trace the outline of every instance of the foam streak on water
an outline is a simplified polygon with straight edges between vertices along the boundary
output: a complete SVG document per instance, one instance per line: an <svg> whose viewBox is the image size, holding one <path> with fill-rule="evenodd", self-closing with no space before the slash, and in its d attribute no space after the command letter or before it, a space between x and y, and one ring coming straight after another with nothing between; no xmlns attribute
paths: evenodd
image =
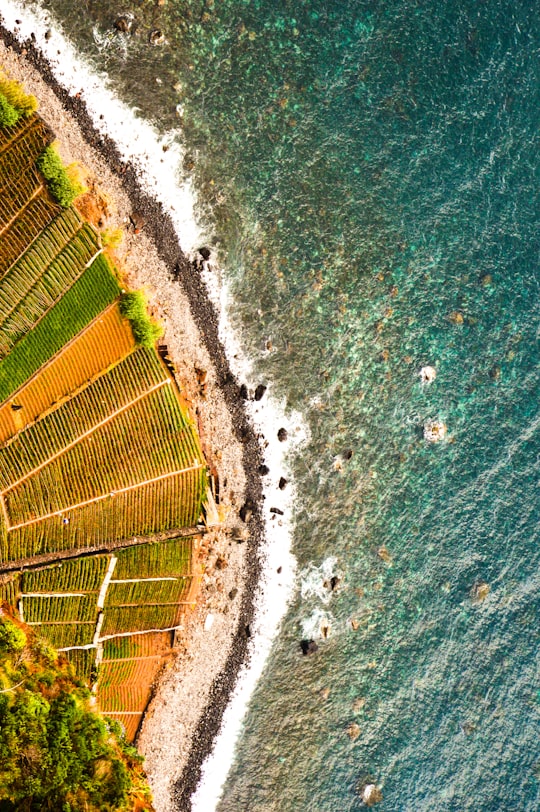
<svg viewBox="0 0 540 812"><path fill-rule="evenodd" d="M265 545L260 551L263 568L255 599L256 609L247 663L241 672L212 753L205 763L201 781L193 800L193 812L211 812L216 806L233 757L234 747L250 697L261 674L294 588L296 563L291 551L291 518L295 497L294 482L290 481L286 491L277 489L280 476L291 477L287 460L307 441L307 431L298 412L285 412L284 403L274 398L270 387L263 400L248 402L248 411L262 442L265 462L271 471L264 481L266 532ZM192 254L203 241L202 230L196 218L196 197L189 181L179 185L176 180L182 155L174 132L159 136L156 130L119 99L110 88L106 76L99 73L79 56L73 46L63 35L57 22L44 10L29 10L10 0L2 4L3 25L24 42L34 33L37 45L48 59L56 79L71 93L80 93L97 129L115 142L123 158L136 166L142 186L163 204L173 220L181 247L186 254ZM205 281L220 318L220 335L235 376L253 390L257 384L250 364L229 321L230 291L216 268L205 274ZM279 443L276 432L282 427L288 429L288 443ZM284 515L269 512L271 507L277 507ZM102 121L99 117L104 110L108 111ZM165 143L169 149L164 153L162 148Z"/></svg>

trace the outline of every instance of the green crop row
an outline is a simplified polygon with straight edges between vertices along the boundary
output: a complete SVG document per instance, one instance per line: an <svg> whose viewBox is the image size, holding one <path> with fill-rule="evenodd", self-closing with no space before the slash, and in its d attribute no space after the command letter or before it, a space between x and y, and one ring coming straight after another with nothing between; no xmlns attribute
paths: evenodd
<svg viewBox="0 0 540 812"><path fill-rule="evenodd" d="M106 660L127 660L158 655L165 655L169 653L171 649L173 636L173 632L159 632L155 633L151 633L112 638L103 642L103 657L104 665Z"/></svg>
<svg viewBox="0 0 540 812"><path fill-rule="evenodd" d="M67 647L88 645L92 643L95 631L95 624L90 623L71 623L41 624L33 627L37 634L41 636L52 646L58 649Z"/></svg>
<svg viewBox="0 0 540 812"><path fill-rule="evenodd" d="M84 502L98 496L119 491L145 481L199 464L200 459L190 456L192 431L178 425L181 414L179 408L167 411L163 404L178 404L175 397L165 385L134 404L35 473L6 494L6 507L14 525L26 521L33 515L46 515Z"/></svg>
<svg viewBox="0 0 540 812"><path fill-rule="evenodd" d="M26 570L22 576L22 591L26 593L51 592L99 592L109 563L109 555L94 555L70 559L39 570Z"/></svg>
<svg viewBox="0 0 540 812"><path fill-rule="evenodd" d="M202 499L206 484L206 471L202 468L166 478L77 509L64 516L60 515L41 520L9 532L9 542L0 537L1 561L15 561L48 552L72 549L82 549L115 540L120 540L138 536L149 536L162 531L193 526L199 519Z"/></svg>
<svg viewBox="0 0 540 812"><path fill-rule="evenodd" d="M2 235L2 250L0 254L0 279L33 243L43 230L59 212L59 208L44 190L31 201L17 219Z"/></svg>
<svg viewBox="0 0 540 812"><path fill-rule="evenodd" d="M90 649L75 649L65 652L64 654L74 668L78 677L88 683L91 683L95 670L96 650L92 648Z"/></svg>
<svg viewBox="0 0 540 812"><path fill-rule="evenodd" d="M75 397L16 437L10 444L0 450L0 482L3 489L22 477L97 424L167 377L154 352L140 348L117 364L113 369L101 376Z"/></svg>
<svg viewBox="0 0 540 812"><path fill-rule="evenodd" d="M96 316L118 296L119 286L109 263L103 255L99 255L93 263L54 307L46 315L32 331L20 341L0 364L0 402L4 400L12 393Z"/></svg>
<svg viewBox="0 0 540 812"><path fill-rule="evenodd" d="M173 627L179 623L182 615L183 606L175 605L153 605L130 607L111 607L105 612L103 625L101 631L102 636L113 634L148 630L153 629L161 629Z"/></svg>
<svg viewBox="0 0 540 812"><path fill-rule="evenodd" d="M192 581L192 577L180 577L176 580L160 581L143 581L127 583L111 583L107 592L106 607L126 605L132 605L175 603L186 600L189 593Z"/></svg>
<svg viewBox="0 0 540 812"><path fill-rule="evenodd" d="M39 235L32 245L12 267L0 282L0 319L4 319L6 314L25 296L41 273L41 269L47 267L56 257L82 226L74 209L68 209L61 212Z"/></svg>
<svg viewBox="0 0 540 812"><path fill-rule="evenodd" d="M51 310L58 301L83 273L86 265L96 253L97 245L93 231L88 226L83 228L49 266L38 276L40 269L36 268L33 275L34 283L19 302L12 299L13 304L3 323L0 323L0 356L5 356L11 349L35 324L47 311Z"/></svg>
<svg viewBox="0 0 540 812"><path fill-rule="evenodd" d="M192 537L181 537L159 542L155 542L123 549L117 552L117 562L113 577L115 579L144 578L170 576L183 576L192 574L193 542Z"/></svg>
<svg viewBox="0 0 540 812"><path fill-rule="evenodd" d="M23 598L23 610L25 621L30 622L54 623L59 622L95 622L97 618L97 593L91 593L81 596L70 595L59 597L52 597L40 596Z"/></svg>
<svg viewBox="0 0 540 812"><path fill-rule="evenodd" d="M19 577L17 576L7 582L0 583L0 605L3 603L7 603L13 610L16 608L18 595L20 591L19 587L20 581Z"/></svg>

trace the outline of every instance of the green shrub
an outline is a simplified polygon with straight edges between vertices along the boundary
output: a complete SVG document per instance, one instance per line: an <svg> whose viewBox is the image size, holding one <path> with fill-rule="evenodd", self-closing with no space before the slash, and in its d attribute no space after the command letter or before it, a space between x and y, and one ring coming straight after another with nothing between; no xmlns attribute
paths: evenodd
<svg viewBox="0 0 540 812"><path fill-rule="evenodd" d="M0 126L5 127L13 126L19 119L20 115L16 108L9 102L5 95L0 92Z"/></svg>
<svg viewBox="0 0 540 812"><path fill-rule="evenodd" d="M0 618L0 650L15 652L21 651L26 646L26 637L23 631L7 618Z"/></svg>
<svg viewBox="0 0 540 812"><path fill-rule="evenodd" d="M121 297L120 304L120 310L123 316L130 321L135 341L139 344L147 348L152 348L157 340L162 334L162 328L148 315L145 297L141 291L126 293Z"/></svg>
<svg viewBox="0 0 540 812"><path fill-rule="evenodd" d="M139 758L133 757L118 728L112 733L105 719L91 709L90 693L74 680L70 665L43 659L31 631L27 634L4 614L0 619L0 633L7 637L22 636L25 649L23 657L16 649L0 646L0 809L23 812L117 812L152 812L151 795L143 774Z"/></svg>
<svg viewBox="0 0 540 812"><path fill-rule="evenodd" d="M7 79L4 75L0 74L0 93L5 97L12 107L16 109L20 115L26 116L30 115L36 111L38 106L37 100L35 96L25 93L21 85L16 81Z"/></svg>
<svg viewBox="0 0 540 812"><path fill-rule="evenodd" d="M53 146L49 146L42 152L37 161L37 165L47 182L50 193L54 198L62 207L66 208L70 206L75 198L81 194L85 189L81 185L70 180L70 179L60 157Z"/></svg>

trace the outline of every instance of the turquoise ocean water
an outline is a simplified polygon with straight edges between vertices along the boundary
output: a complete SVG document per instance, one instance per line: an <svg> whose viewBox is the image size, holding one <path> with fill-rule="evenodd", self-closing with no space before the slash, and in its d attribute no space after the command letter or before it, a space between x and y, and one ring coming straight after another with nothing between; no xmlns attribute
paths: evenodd
<svg viewBox="0 0 540 812"><path fill-rule="evenodd" d="M534 2L465 0L362 2L350 0L166 0L164 4L127 0L117 8L98 0L73 7L67 0L45 1L83 52L107 70L120 95L165 131L182 123L187 157L179 173L193 175L235 296L233 318L261 380L271 381L290 407L301 411L312 435L309 444L292 463L299 491L293 545L299 568L298 590L251 703L219 812L347 812L363 808L358 789L368 780L381 785L385 812L508 812L540 809L540 741L538 464L540 445L538 402L540 14ZM332 626L315 655L303 658L297 644L303 636L318 635L321 616ZM424 441L421 428L427 419L445 420L448 440L432 445ZM425 363L437 367L437 379L423 387L417 373ZM120 12L130 13L131 34L117 33L113 23ZM342 579L333 594L322 585L325 571ZM166 42L151 46L149 32L162 30Z"/></svg>

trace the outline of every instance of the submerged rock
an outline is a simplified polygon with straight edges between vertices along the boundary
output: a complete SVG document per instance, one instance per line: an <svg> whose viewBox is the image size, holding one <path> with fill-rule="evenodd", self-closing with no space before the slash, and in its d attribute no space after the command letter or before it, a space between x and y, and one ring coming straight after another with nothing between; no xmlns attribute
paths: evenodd
<svg viewBox="0 0 540 812"><path fill-rule="evenodd" d="M165 37L162 31L158 29L156 29L151 32L149 36L149 40L150 44L155 46L163 44L165 41Z"/></svg>
<svg viewBox="0 0 540 812"><path fill-rule="evenodd" d="M437 373L435 367L427 365L421 368L419 373L421 382L425 384L430 383L434 381Z"/></svg>
<svg viewBox="0 0 540 812"><path fill-rule="evenodd" d="M380 789L377 785L373 784L366 784L362 790L362 799L365 804L370 807L380 802L383 798L382 793Z"/></svg>
<svg viewBox="0 0 540 812"><path fill-rule="evenodd" d="M353 723L349 724L347 729L347 733L352 742L353 741L357 740L360 735L361 731L360 727L357 723Z"/></svg>
<svg viewBox="0 0 540 812"><path fill-rule="evenodd" d="M259 384L256 388L255 390L254 397L255 401L260 401L264 395L266 391L267 387L263 384Z"/></svg>
<svg viewBox="0 0 540 812"><path fill-rule="evenodd" d="M441 440L445 439L447 432L447 428L444 422L440 420L428 420L424 425L423 435L425 440L432 443L440 442Z"/></svg>
<svg viewBox="0 0 540 812"><path fill-rule="evenodd" d="M318 651L318 647L314 640L309 640L305 639L300 642L300 647L303 655L306 656L310 655Z"/></svg>
<svg viewBox="0 0 540 812"><path fill-rule="evenodd" d="M490 592L490 586L485 581L481 580L475 584L471 590L471 596L472 600L476 603L483 602L488 596Z"/></svg>
<svg viewBox="0 0 540 812"><path fill-rule="evenodd" d="M278 431L277 435L278 439L281 443L286 441L288 437L288 433L286 429L281 427Z"/></svg>

